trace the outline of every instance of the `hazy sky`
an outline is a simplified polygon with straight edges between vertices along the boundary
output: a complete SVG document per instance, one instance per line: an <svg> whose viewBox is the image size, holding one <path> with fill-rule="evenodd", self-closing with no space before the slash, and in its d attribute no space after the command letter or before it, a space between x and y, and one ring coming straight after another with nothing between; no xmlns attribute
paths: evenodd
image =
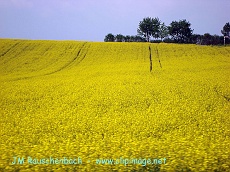
<svg viewBox="0 0 230 172"><path fill-rule="evenodd" d="M222 35L220 31L223 27L225 23L230 22L230 0L0 0L0 38L42 39L63 40L76 40L99 41L103 41L106 34L110 33L128 35L136 35L139 22L145 17L157 17L167 25L176 20L185 19L191 23L191 28L194 29L194 33L202 34L206 33Z"/></svg>

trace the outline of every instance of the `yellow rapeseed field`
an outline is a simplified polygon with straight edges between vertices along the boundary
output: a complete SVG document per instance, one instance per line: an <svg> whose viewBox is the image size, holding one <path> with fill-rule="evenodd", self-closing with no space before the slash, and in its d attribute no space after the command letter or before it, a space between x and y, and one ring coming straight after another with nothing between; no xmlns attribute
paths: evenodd
<svg viewBox="0 0 230 172"><path fill-rule="evenodd" d="M213 171L217 172L230 171L230 47L169 44L131 43L108 43L65 41L14 40L0 39L0 167L0 171L123 171ZM16 156L16 165L14 162Z"/></svg>

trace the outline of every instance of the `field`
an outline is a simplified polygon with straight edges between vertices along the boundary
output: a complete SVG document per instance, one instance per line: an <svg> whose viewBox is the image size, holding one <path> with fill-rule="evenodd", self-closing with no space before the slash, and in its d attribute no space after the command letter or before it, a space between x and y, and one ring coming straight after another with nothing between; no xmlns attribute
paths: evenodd
<svg viewBox="0 0 230 172"><path fill-rule="evenodd" d="M0 46L0 171L156 171L213 171L217 172L230 171L230 47L169 44L131 43L108 43L64 41L14 40L0 39ZM77 164L50 163L50 157L57 158L75 158L82 161ZM25 158L24 164L12 164L14 157ZM118 163L109 163L106 159L119 159ZM158 160L150 164L146 164L147 159ZM131 159L138 159L139 164L131 163ZM33 161L27 161L30 157Z"/></svg>

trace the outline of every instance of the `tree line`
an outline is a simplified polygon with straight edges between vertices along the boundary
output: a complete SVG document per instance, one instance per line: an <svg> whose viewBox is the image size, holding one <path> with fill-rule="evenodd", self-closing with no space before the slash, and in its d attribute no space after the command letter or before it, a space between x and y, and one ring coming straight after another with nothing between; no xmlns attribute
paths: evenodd
<svg viewBox="0 0 230 172"><path fill-rule="evenodd" d="M206 33L203 35L197 34L193 34L193 29L191 29L191 24L189 21L185 20L173 21L167 26L156 17L156 18L147 17L140 21L137 30L137 35L129 36L131 35L125 35L127 36L120 34L114 35L110 33L106 35L104 41L107 42L153 42L160 43L158 42L175 43L188 43L206 45L213 45L230 44L230 26L229 22L227 23L223 26L223 30L221 30L221 32L223 36L216 35L212 35L208 33Z"/></svg>

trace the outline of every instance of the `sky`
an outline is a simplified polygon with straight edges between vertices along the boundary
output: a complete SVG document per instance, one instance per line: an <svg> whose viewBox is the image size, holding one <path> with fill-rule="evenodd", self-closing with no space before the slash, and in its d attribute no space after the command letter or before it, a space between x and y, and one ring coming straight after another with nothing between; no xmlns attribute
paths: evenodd
<svg viewBox="0 0 230 172"><path fill-rule="evenodd" d="M42 40L72 40L93 41L97 42L104 41L105 36L109 33L115 34L132 35L137 35L138 23L146 17L158 18L168 26L173 21L177 21L185 19L190 22L194 34L202 34L207 33L221 35L221 31L226 23L230 21L230 0L0 0L0 38L4 38Z"/></svg>

